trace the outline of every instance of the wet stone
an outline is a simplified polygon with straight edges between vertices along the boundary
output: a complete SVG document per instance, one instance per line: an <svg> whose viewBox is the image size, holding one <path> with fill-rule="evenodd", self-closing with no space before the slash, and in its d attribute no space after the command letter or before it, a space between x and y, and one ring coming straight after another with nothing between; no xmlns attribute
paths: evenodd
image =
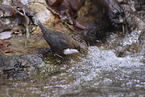
<svg viewBox="0 0 145 97"><path fill-rule="evenodd" d="M1 69L0 67L0 73L1 75L6 74L7 76L7 78L22 79L24 79L28 77L26 70L27 72L27 68L29 68L33 67L37 68L37 66L41 64L43 62L43 58L42 60L41 55L37 54L33 54L29 55L30 54L26 54L24 55L18 56L14 56L10 57L2 56L0 58L1 59L0 62L1 64L0 65Z"/></svg>

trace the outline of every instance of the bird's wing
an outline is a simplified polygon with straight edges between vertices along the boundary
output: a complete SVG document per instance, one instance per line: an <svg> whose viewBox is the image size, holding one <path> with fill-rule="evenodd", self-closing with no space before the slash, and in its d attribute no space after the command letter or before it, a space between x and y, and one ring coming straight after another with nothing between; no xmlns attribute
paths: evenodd
<svg viewBox="0 0 145 97"><path fill-rule="evenodd" d="M48 35L50 36L48 40L47 38L47 41L52 48L52 49L54 48L52 47L57 48L61 50L68 48L68 42L62 38L58 36L51 34L52 35Z"/></svg>

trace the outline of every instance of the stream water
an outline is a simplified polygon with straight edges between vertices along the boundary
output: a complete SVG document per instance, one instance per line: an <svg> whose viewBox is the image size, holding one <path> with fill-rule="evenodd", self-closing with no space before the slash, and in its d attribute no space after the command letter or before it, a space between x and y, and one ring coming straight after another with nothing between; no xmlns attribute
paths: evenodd
<svg viewBox="0 0 145 97"><path fill-rule="evenodd" d="M100 97L104 96L111 97L144 97L145 95L145 67L143 61L144 58L142 54L133 55L120 58L115 55L112 50L104 50L95 46L90 46L88 49L88 54L86 57L82 58L80 62L74 62L74 64L70 66L66 65L62 66L62 68L65 68L64 72L59 73L54 75L47 78L36 81L36 79L29 81L31 80L19 81L10 81L10 80L5 82L5 85L0 86L0 91L1 97L11 96L13 97L17 97L36 96L48 97L52 96L55 97L59 96L64 97Z"/></svg>
<svg viewBox="0 0 145 97"><path fill-rule="evenodd" d="M145 28L145 23L139 18L135 17L134 18L132 14L133 19L139 22L140 25L129 34L121 40L120 44L122 43L122 47L129 45L137 44L140 36L142 36L141 41L140 47L135 47L141 49L137 52L128 53L123 57L117 57L113 48L108 50L104 49L105 47L92 46L88 46L86 55L82 57L78 55L75 59L70 57L68 63L55 64L56 66L60 65L59 67L61 71L50 75L46 72L52 62L48 60L48 67L44 68L43 71L40 70L38 75L33 75L37 77L30 77L29 79L29 74L25 76L23 71L17 74L16 76L21 79L11 79L13 78L6 79L0 76L0 97L145 97L145 50L145 46L144 42L145 38L145 35L140 33L144 33L143 29ZM17 42L19 41L24 42L18 38L18 40L12 40L10 41L14 41L15 48L22 50L21 46ZM32 39L34 44L34 42L40 43L44 44L44 42L38 42L35 40L43 40L36 37ZM30 47L32 52L36 53L32 47ZM24 56L28 59L32 59L30 57ZM40 58L40 64L43 60ZM45 72L44 77L41 74ZM55 58L49 59L59 60ZM23 74L26 78L25 77L21 78ZM37 46L43 47L39 45ZM25 0L28 1L30 0ZM1 66L0 69L1 71Z"/></svg>

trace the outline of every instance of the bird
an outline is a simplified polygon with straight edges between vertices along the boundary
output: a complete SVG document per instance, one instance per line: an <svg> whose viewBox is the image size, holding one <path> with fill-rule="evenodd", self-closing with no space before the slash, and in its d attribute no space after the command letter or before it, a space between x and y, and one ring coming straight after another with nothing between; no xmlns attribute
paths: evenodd
<svg viewBox="0 0 145 97"><path fill-rule="evenodd" d="M47 29L44 25L39 22L41 21L37 21L38 26L41 28L43 35L43 37L46 41L50 47L53 52L59 56L59 54L61 58L62 55L66 55L81 52L79 53L83 54L83 51L81 51L81 47L80 44L71 37L61 32L53 31Z"/></svg>

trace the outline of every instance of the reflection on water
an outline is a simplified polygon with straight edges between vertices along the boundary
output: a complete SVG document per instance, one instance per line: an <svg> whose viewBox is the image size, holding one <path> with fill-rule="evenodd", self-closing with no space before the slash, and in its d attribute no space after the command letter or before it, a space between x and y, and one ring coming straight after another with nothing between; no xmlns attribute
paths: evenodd
<svg viewBox="0 0 145 97"><path fill-rule="evenodd" d="M145 68L144 64L140 62L142 58L144 57L140 55L136 56L128 56L121 58L116 57L116 55L110 50L103 50L95 46L93 46L88 48L88 55L84 58L82 58L81 62L73 64L63 72L58 74L54 74L53 76L49 76L48 78L37 81L37 79L21 81L6 81L6 79L3 83L2 81L3 85L0 85L0 94L3 96L55 96L53 97L59 96L64 97L68 96L75 97L88 97L107 96L128 96L126 97L138 96L142 97L145 96Z"/></svg>

